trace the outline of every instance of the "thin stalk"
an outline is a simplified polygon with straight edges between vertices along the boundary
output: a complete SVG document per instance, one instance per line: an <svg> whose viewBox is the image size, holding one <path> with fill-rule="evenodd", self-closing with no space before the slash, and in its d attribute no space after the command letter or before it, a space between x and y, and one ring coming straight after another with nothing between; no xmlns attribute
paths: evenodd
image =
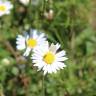
<svg viewBox="0 0 96 96"><path fill-rule="evenodd" d="M44 83L45 79L43 74L42 83L42 96L45 96L45 81Z"/></svg>
<svg viewBox="0 0 96 96"><path fill-rule="evenodd" d="M64 44L60 35L60 33L55 30L54 29L55 33L55 34L62 46L64 49Z"/></svg>
<svg viewBox="0 0 96 96"><path fill-rule="evenodd" d="M46 1L44 0L42 2L42 11L44 12L46 8Z"/></svg>

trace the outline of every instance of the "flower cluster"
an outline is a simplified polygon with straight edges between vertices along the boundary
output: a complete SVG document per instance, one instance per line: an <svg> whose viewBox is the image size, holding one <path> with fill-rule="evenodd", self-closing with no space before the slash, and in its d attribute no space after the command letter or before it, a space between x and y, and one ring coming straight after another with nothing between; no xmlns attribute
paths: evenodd
<svg viewBox="0 0 96 96"><path fill-rule="evenodd" d="M56 73L58 71L56 70L64 69L62 68L67 66L64 63L64 62L67 58L65 56L66 54L64 50L63 51L59 51L60 47L60 44L56 43L58 44L49 44L49 42L48 42L46 37L44 33L40 32L39 32L36 30L30 30L30 32L28 35L27 33L24 35L18 35L16 39L16 42L17 46L16 46L18 50L24 50L24 52L23 56L27 57L28 56L32 54L31 58L34 65L32 66L37 66L39 71L40 70L42 69L44 72L44 74L49 73L54 73L52 72ZM2 16L6 14L9 14L11 9L13 8L13 5L9 2L11 1L6 1L0 0L0 16ZM29 0L21 0L19 1L23 4L25 4L29 3Z"/></svg>
<svg viewBox="0 0 96 96"><path fill-rule="evenodd" d="M58 44L49 44L49 43L46 38L44 33L39 32L36 30L32 30L31 29L30 34L25 34L25 36L21 35L18 35L16 39L17 49L20 50L24 50L24 52L23 56L27 56L32 53L32 54L31 58L34 65L32 66L37 66L39 71L40 70L42 69L44 72L44 76L47 73L54 73L52 72L56 73L58 71L56 70L64 69L62 68L67 66L64 63L65 60L67 60L66 56L65 58L66 52L64 50L60 51L59 52L60 46L60 44L56 43Z"/></svg>
<svg viewBox="0 0 96 96"><path fill-rule="evenodd" d="M44 33L40 32L39 32L36 30L32 30L31 29L30 34L20 35L17 36L16 41L17 46L16 46L18 50L24 50L24 52L23 56L27 57L28 56L32 54L31 58L34 65L35 66L39 67L38 68L38 70L41 70L41 68L44 72L44 74L49 73L54 73L52 72L56 73L58 71L56 70L64 69L62 68L67 66L64 63L65 59L66 61L67 59L65 56L66 54L64 50L59 52L60 46L60 44L56 43L58 44L48 44L50 43L46 40L48 39L46 38ZM6 14L9 14L11 9L13 8L13 5L8 1L6 1L0 0L0 16L2 16ZM21 3L25 4L29 3L29 0L20 0Z"/></svg>

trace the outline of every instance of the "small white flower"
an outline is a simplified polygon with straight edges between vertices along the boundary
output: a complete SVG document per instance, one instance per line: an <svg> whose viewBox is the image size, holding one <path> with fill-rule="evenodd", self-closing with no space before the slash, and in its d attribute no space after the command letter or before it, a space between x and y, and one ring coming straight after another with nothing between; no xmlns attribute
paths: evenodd
<svg viewBox="0 0 96 96"><path fill-rule="evenodd" d="M35 67L36 66L37 66L39 71L40 70L42 69L44 71L44 75L47 73L54 73L52 72L56 73L58 69L59 70L64 68L62 67L66 67L66 66L63 61L67 60L67 58L65 56L65 51L63 51L57 52L60 47L60 45L59 44L53 45L55 44L51 44L51 46L49 46L48 42L47 42L44 47L41 47L34 50L34 54L32 55L32 59Z"/></svg>
<svg viewBox="0 0 96 96"><path fill-rule="evenodd" d="M22 4L27 5L29 4L30 0L19 0Z"/></svg>
<svg viewBox="0 0 96 96"><path fill-rule="evenodd" d="M13 5L8 1L4 1L0 0L0 16L7 14L9 14L11 9L13 8Z"/></svg>
<svg viewBox="0 0 96 96"><path fill-rule="evenodd" d="M18 35L16 39L17 41L16 42L17 46L16 46L18 50L24 50L25 48L24 56L28 56L31 50L43 45L46 40L44 33L41 33L36 30L31 30L30 34L29 35L27 34L26 36Z"/></svg>

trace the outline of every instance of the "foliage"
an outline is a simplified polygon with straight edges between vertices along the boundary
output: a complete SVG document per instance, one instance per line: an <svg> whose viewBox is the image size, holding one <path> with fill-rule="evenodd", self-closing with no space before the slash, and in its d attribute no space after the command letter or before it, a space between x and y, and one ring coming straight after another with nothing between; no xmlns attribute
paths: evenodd
<svg viewBox="0 0 96 96"><path fill-rule="evenodd" d="M45 0L40 0L39 3L35 4L35 5L31 3L27 6L25 6L18 1L16 0L9 0L13 2L14 8L10 15L6 15L0 18L0 96L4 96L1 94L5 94L5 96L42 96L42 80L43 76L42 72L37 72L36 68L33 68L29 57L27 61L26 58L22 57L22 52L18 52L15 47L16 38L17 34L23 34L25 30L26 31L27 31L31 28L41 30L48 36L48 40L51 42L55 42L56 43L57 41L61 43L63 49L67 51L67 57L69 58L66 62L67 67L56 74L48 75L45 76L44 89L45 87L45 96L95 96L96 94L95 89L96 91L96 68L95 70L96 64L96 33L91 24L90 21L92 18L90 14L92 14L91 11L92 6L91 5L92 0L53 0L53 3L43 2ZM54 14L52 18L51 19L48 17L44 16L44 12L49 12L49 8L50 9L54 10Z"/></svg>

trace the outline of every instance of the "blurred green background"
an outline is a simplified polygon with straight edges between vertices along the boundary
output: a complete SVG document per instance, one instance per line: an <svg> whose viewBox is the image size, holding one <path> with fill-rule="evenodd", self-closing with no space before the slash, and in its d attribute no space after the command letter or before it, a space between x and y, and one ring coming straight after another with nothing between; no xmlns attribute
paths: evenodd
<svg viewBox="0 0 96 96"><path fill-rule="evenodd" d="M62 49L66 50L67 57L70 58L64 63L68 66L62 70L57 72L57 74L49 74L45 76L44 86L45 90L45 96L96 96L96 1L94 0L31 0L29 4L30 5L24 5L19 2L19 0L9 0L13 3L14 7L10 15L7 15L0 17L0 96L43 96L42 93L43 90L42 85L43 74L42 71L38 72L37 73L37 68L32 67L32 64L30 58L25 59L22 55L22 52L17 51L16 48L16 36L19 34L23 34L25 30L26 31L27 31L31 28L39 30L45 32L48 38L48 41L56 43L57 42L61 43Z"/></svg>

